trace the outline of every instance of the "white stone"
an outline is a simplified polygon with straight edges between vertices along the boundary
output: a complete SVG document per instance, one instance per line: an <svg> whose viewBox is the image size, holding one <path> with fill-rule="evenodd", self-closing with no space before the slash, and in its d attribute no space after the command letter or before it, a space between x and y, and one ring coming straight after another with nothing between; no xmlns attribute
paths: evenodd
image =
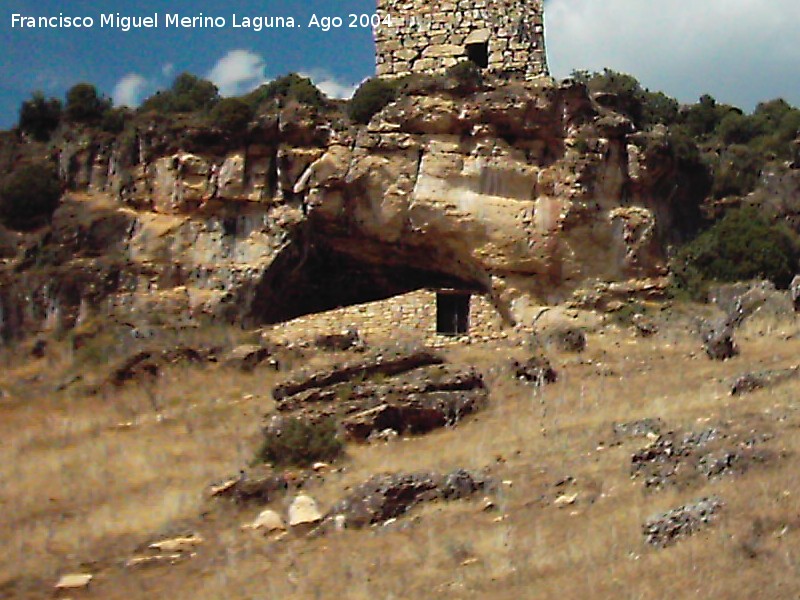
<svg viewBox="0 0 800 600"><path fill-rule="evenodd" d="M149 548L157 551L173 553L176 552L186 552L191 550L204 543L203 537L195 536L190 536L165 540L151 544Z"/></svg>
<svg viewBox="0 0 800 600"><path fill-rule="evenodd" d="M276 512L270 509L266 509L258 515L253 523L245 526L246 529L259 530L263 530L268 533L275 531L281 531L286 529L286 525L280 515Z"/></svg>
<svg viewBox="0 0 800 600"><path fill-rule="evenodd" d="M84 589L88 587L94 577L92 574L69 574L61 577L55 586L55 588L60 590L75 589Z"/></svg>
<svg viewBox="0 0 800 600"><path fill-rule="evenodd" d="M295 498L289 510L289 522L290 526L294 527L302 525L311 524L321 521L323 517L315 500L309 496L305 495L300 495Z"/></svg>

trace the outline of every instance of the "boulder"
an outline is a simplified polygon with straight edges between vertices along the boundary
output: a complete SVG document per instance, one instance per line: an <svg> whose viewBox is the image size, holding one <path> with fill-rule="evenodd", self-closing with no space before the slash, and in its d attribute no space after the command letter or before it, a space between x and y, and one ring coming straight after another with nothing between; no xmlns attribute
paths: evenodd
<svg viewBox="0 0 800 600"><path fill-rule="evenodd" d="M319 522L324 518L319 509L316 501L308 495L299 495L294 500L289 509L288 518L290 527L295 527L314 524Z"/></svg>
<svg viewBox="0 0 800 600"><path fill-rule="evenodd" d="M426 433L438 428L455 425L466 416L483 408L488 401L488 394L485 388L468 391L445 391L415 394L374 407L346 417L342 420L342 425L350 438L359 441L367 441L373 433L392 430L400 434L407 433L417 434Z"/></svg>
<svg viewBox="0 0 800 600"><path fill-rule="evenodd" d="M549 360L543 356L533 356L523 363L516 360L512 361L512 371L515 378L539 386L557 382L557 373L552 367Z"/></svg>
<svg viewBox="0 0 800 600"><path fill-rule="evenodd" d="M546 344L562 352L572 352L581 353L586 349L587 341L585 332L581 329L574 327L560 327L546 334L545 338Z"/></svg>
<svg viewBox="0 0 800 600"><path fill-rule="evenodd" d="M262 530L268 533L275 531L283 531L286 529L286 525L280 515L272 509L266 509L259 514L254 521L254 522L245 526L246 529L258 530Z"/></svg>
<svg viewBox="0 0 800 600"><path fill-rule="evenodd" d="M492 480L484 475L463 470L458 470L448 474L425 473L377 475L360 485L345 499L334 506L328 517L343 517L347 527L357 528L387 521L402 515L419 503L438 499L453 500L468 498L476 493L486 491L493 486Z"/></svg>
<svg viewBox="0 0 800 600"><path fill-rule="evenodd" d="M733 383L730 391L731 395L741 395L749 393L758 389L769 387L800 376L800 366L795 366L787 369L762 371L746 373L738 377Z"/></svg>

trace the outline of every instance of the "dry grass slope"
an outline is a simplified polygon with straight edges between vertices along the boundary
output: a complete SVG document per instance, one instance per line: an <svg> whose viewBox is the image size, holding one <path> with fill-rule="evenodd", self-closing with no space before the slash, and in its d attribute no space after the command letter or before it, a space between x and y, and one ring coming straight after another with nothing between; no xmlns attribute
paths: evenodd
<svg viewBox="0 0 800 600"><path fill-rule="evenodd" d="M74 371L73 358L56 344L39 362L21 357L21 349L8 349L1 358L0 449L0 597L49 598L58 575L84 571L97 575L89 590L73 597L120 599L159 597L217 600L221 598L613 598L796 598L800 592L800 402L795 381L736 398L728 394L731 379L747 370L788 367L798 362L800 335L795 321L755 322L740 334L741 357L715 364L700 354L697 339L677 329L642 341L629 330L609 327L591 334L584 355L555 354L551 357L561 376L558 383L537 391L509 378L506 362L525 353L514 339L450 348L451 358L481 368L493 393L490 409L452 429L380 445L349 447L344 471L312 484L309 491L325 507L377 472L490 468L501 484L494 511L484 512L480 500L422 506L392 525L308 539L292 535L278 543L239 528L260 510L211 503L203 496L208 484L247 465L257 447L262 416L274 408L268 392L280 375L264 368L247 375L221 365L170 368L155 383L88 395L80 385L55 393L53 385ZM613 446L612 423L659 416L671 427L693 429L730 424L775 434L769 445L779 458L740 474L652 491L630 477L630 455L647 440L625 440ZM645 545L641 526L651 516L713 493L726 502L716 524L662 551ZM160 537L194 532L207 539L195 558L176 565L132 570L122 564L144 546ZM576 504L559 509L552 503L564 490L578 494ZM568 476L575 482L555 487Z"/></svg>

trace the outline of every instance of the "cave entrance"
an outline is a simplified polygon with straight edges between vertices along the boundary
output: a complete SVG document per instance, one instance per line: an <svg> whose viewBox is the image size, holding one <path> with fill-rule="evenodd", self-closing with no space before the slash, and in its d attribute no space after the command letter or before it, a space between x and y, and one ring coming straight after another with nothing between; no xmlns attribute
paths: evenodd
<svg viewBox="0 0 800 600"><path fill-rule="evenodd" d="M471 292L450 289L452 290L438 290L436 296L436 321L437 333L441 335L453 336L466 335L469 331Z"/></svg>
<svg viewBox="0 0 800 600"><path fill-rule="evenodd" d="M362 247L364 256L382 257L382 261L366 260L342 253L326 245L292 243L280 253L254 290L246 323L254 326L284 322L305 315L390 298L421 289L442 290L441 295L449 298L437 303L437 325L454 335L465 332L469 324L469 298L473 290L482 289L480 285L416 266L412 260L404 260L401 254L391 260L391 248L374 248L372 252Z"/></svg>

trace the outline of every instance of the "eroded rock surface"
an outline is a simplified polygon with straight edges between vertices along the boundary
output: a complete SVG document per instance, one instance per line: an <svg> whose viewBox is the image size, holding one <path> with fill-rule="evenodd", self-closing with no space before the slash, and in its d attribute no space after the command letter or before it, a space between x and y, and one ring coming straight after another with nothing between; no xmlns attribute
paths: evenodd
<svg viewBox="0 0 800 600"><path fill-rule="evenodd" d="M674 543L681 538L692 535L711 524L724 505L721 499L714 497L707 497L652 518L644 524L643 530L647 543L663 548Z"/></svg>
<svg viewBox="0 0 800 600"><path fill-rule="evenodd" d="M491 479L485 475L464 470L458 470L448 474L426 473L377 475L360 485L345 499L333 507L328 516L332 518L341 515L344 519L347 527L358 528L386 521L401 516L420 503L439 499L452 500L467 498L479 492L489 490L494 485Z"/></svg>
<svg viewBox="0 0 800 600"><path fill-rule="evenodd" d="M628 120L595 101L582 85L498 80L467 94L446 89L408 92L363 127L344 125L294 103L256 116L244 141L213 128L187 127L157 117L116 138L77 130L54 140L52 150L69 193L54 220L52 231L0 269L0 335L5 338L44 328L70 328L93 315L167 315L167 320L212 318L261 324L426 287L465 286L486 291L506 319L513 322L513 301L525 294L557 302L588 281L624 281L664 275L664 243L690 229L699 201L671 155L667 131L635 132Z"/></svg>
<svg viewBox="0 0 800 600"><path fill-rule="evenodd" d="M273 417L267 427L267 433L279 434L284 418L301 418L315 423L332 416L339 421L344 431L351 439L362 442L381 432L391 430L397 433L425 433L437 428L455 425L465 417L480 410L487 404L489 394L482 376L475 369L443 364L444 359L435 353L423 349L408 351L385 351L319 372L301 374L276 387L273 393L281 416Z"/></svg>

